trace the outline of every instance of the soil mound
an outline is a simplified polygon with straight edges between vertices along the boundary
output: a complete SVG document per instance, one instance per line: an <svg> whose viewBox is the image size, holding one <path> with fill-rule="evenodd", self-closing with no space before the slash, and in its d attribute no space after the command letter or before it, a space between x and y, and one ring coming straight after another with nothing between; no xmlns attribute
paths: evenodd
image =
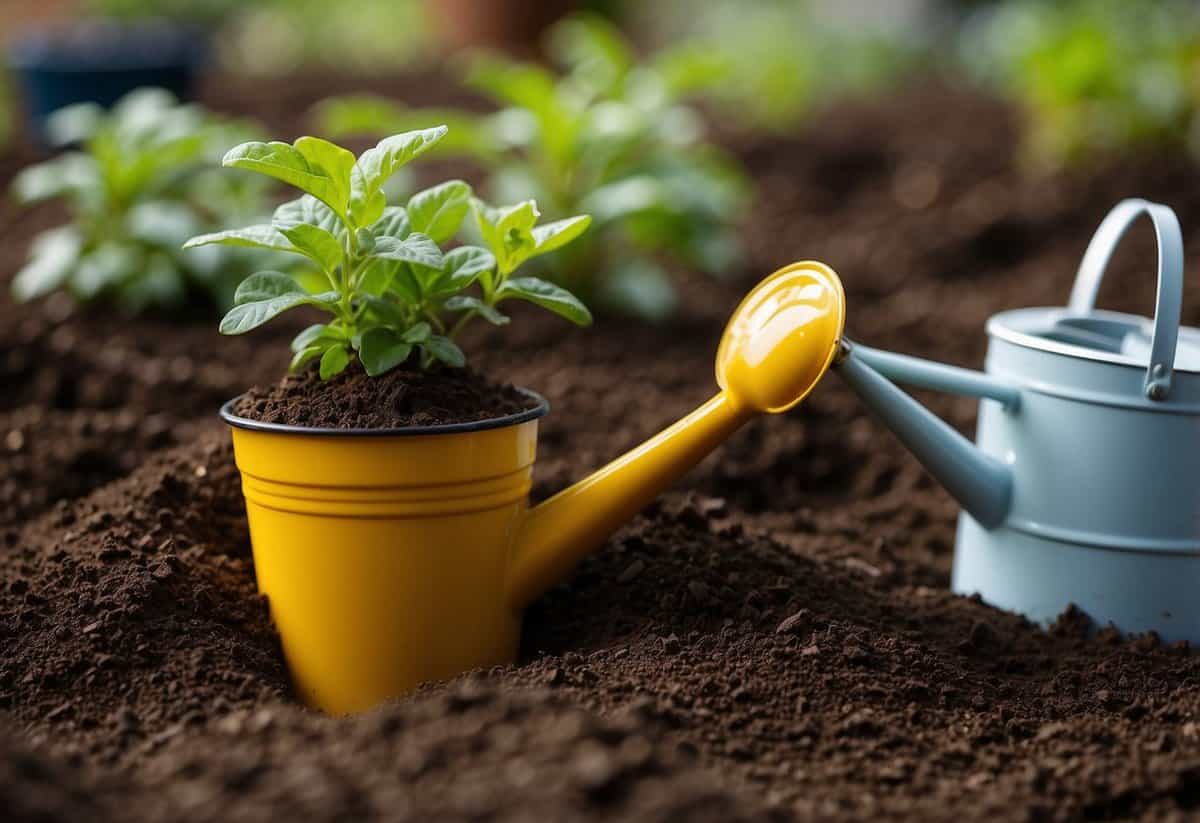
<svg viewBox="0 0 1200 823"><path fill-rule="evenodd" d="M1200 658L1183 645L1165 647L1153 636L1125 640L1109 629L1095 634L1087 615L1069 609L1050 630L942 589L896 585L863 558L862 549L830 525L813 529L794 552L742 524L742 517L720 500L690 494L669 496L583 565L569 583L553 591L526 615L525 664L496 674L505 682L546 687L604 715L636 708L663 728L663 736L807 819L1031 820L1097 819L1200 809ZM828 560L809 560L821 545L841 544Z"/></svg>
<svg viewBox="0 0 1200 823"><path fill-rule="evenodd" d="M494 821L615 820L654 823L683 820L705 823L739 823L786 819L782 812L768 812L753 798L726 788L716 776L697 768L691 755L647 737L643 719L635 714L603 720L542 692L514 690L469 681L428 697L388 705L362 717L335 720L284 706L228 714L201 737L169 746L145 768L141 781L146 790L138 818L222 821L386 819L400 821Z"/></svg>
<svg viewBox="0 0 1200 823"><path fill-rule="evenodd" d="M0 704L25 725L30 739L104 763L141 748L158 746L211 716L287 694L286 678L264 602L256 595L239 484L225 432L211 431L199 443L155 457L135 473L72 505L63 504L22 532L11 534L0 568Z"/></svg>
<svg viewBox="0 0 1200 823"><path fill-rule="evenodd" d="M93 784L76 769L28 748L6 730L0 730L0 807L4 812L4 820L14 823L76 823L83 821L102 823L119 819L111 813L109 805Z"/></svg>

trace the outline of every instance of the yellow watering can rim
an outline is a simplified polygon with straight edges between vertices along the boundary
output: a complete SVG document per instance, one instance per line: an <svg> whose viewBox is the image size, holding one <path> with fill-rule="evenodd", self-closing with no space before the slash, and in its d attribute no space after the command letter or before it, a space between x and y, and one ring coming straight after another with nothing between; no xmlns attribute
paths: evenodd
<svg viewBox="0 0 1200 823"><path fill-rule="evenodd" d="M516 387L517 391L537 403L533 408L514 414L477 421L436 425L383 428L344 428L312 427L264 422L239 416L232 411L244 395L233 398L221 406L219 416L230 426L254 431L283 434L314 436L366 437L424 436L462 434L517 425L545 416L551 410L548 401L538 393L522 387Z"/></svg>

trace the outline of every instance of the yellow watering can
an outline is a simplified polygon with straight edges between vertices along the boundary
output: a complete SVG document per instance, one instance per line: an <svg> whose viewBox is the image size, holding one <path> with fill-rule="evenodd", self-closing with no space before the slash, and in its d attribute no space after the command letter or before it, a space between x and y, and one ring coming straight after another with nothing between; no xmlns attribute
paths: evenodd
<svg viewBox="0 0 1200 823"><path fill-rule="evenodd" d="M744 299L727 326L715 360L720 392L685 418L577 484L531 509L527 499L536 449L538 419L548 411L547 401L529 391L537 407L517 415L470 424L386 430L314 429L262 423L233 415L234 400L222 407L221 416L232 427L236 461L241 472L259 590L266 595L299 696L311 706L336 714L360 711L426 682L449 678L472 669L513 662L517 656L522 608L568 574L576 563L755 414L784 412L799 403L832 364L842 333L846 302L837 276L821 263L803 262L782 269L763 281Z"/></svg>

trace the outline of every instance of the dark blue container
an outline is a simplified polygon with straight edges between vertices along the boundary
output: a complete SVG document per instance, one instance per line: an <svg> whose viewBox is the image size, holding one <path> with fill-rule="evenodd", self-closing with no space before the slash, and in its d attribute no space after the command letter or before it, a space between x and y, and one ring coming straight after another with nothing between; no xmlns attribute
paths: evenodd
<svg viewBox="0 0 1200 823"><path fill-rule="evenodd" d="M150 86L167 89L183 100L194 98L198 77L209 56L207 33L203 29L169 22L155 21L135 24L89 23L26 31L9 43L7 61L25 106L33 136L42 143L46 143L45 122L49 113L74 103L93 102L108 107L133 89Z"/></svg>

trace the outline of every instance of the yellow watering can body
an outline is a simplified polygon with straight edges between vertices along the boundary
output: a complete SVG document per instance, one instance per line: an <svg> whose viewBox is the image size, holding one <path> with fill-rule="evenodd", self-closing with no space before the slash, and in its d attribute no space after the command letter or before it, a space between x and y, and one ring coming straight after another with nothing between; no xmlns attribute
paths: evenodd
<svg viewBox="0 0 1200 823"><path fill-rule="evenodd" d="M259 589L266 596L298 694L309 705L337 715L363 710L425 682L449 678L468 670L512 662L517 656L522 608L565 576L583 557L756 413L784 411L798 403L829 368L842 332L845 300L835 274L820 264L804 262L775 273L747 297L730 323L717 358L721 391L686 418L534 509L527 502L536 450L538 419L549 410L541 396L528 392L536 407L517 415L474 424L393 430L324 430L262 423L235 416L231 400L221 412L232 428L236 462L241 472Z"/></svg>
<svg viewBox="0 0 1200 823"><path fill-rule="evenodd" d="M444 679L473 668L510 662L516 657L521 615L509 592L514 537L526 510L539 425L535 416L498 427L447 434L309 434L234 426L235 459L241 472L259 590L266 594L298 695L310 706L337 714L359 711L430 680Z"/></svg>

